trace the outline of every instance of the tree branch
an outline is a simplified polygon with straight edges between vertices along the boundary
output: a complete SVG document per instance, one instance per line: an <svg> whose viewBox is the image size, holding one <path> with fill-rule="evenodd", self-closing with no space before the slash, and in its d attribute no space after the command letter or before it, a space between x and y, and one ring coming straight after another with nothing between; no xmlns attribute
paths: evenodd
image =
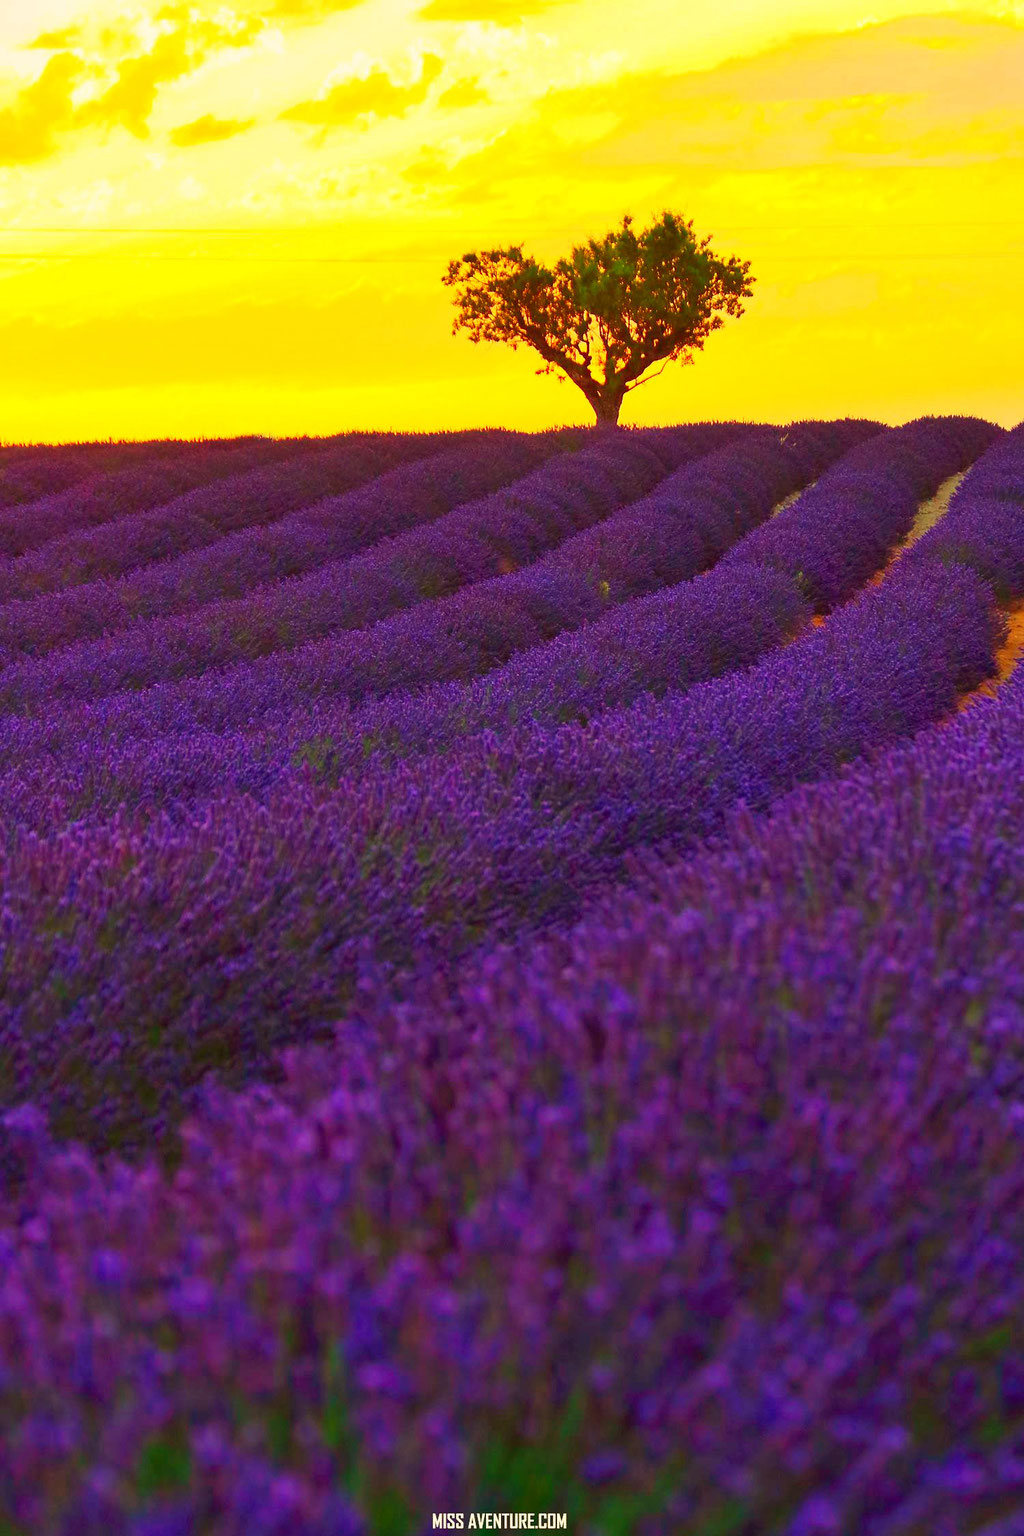
<svg viewBox="0 0 1024 1536"><path fill-rule="evenodd" d="M623 393L630 393L636 388L661 376L662 375L672 359L668 359L656 372L651 374L646 377L641 377L626 385Z"/></svg>

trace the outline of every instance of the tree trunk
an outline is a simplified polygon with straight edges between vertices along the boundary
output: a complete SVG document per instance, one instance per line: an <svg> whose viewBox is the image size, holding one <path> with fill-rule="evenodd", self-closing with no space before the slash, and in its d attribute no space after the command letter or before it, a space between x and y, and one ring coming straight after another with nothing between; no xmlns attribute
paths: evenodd
<svg viewBox="0 0 1024 1536"><path fill-rule="evenodd" d="M602 391L590 398L590 402L595 412L598 425L606 425L613 426L617 425L623 398L623 394Z"/></svg>

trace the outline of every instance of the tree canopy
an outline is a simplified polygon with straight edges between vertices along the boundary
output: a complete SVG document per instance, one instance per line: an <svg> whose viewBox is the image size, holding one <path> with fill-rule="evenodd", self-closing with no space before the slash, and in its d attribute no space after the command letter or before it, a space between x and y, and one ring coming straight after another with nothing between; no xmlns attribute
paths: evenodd
<svg viewBox="0 0 1024 1536"><path fill-rule="evenodd" d="M658 221L637 235L627 214L618 229L576 247L551 269L524 255L519 246L469 254L451 262L442 283L455 289L456 316L452 333L465 329L474 343L484 340L530 345L545 361L538 374L557 372L579 386L601 423L616 424L625 395L655 375L648 370L675 360L691 364L709 335L723 325L723 315L740 315L753 286L748 263L733 257L723 261L711 251L709 238L697 239L691 223L666 210Z"/></svg>

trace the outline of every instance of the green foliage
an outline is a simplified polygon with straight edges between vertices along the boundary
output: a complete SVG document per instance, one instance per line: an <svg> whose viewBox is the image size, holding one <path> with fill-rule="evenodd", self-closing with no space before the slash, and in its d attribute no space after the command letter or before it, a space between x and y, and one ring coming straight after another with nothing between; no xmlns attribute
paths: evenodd
<svg viewBox="0 0 1024 1536"><path fill-rule="evenodd" d="M550 1433L538 1442L512 1441L491 1437L477 1455L475 1509L520 1512L546 1508L566 1512L571 1530L582 1524L596 1536L632 1536L642 1521L662 1515L670 1498L679 1488L685 1472L680 1456L673 1457L645 1488L618 1486L592 1486L581 1479L582 1438L587 1424L586 1393L578 1389L570 1398ZM732 1527L723 1524L721 1536L728 1536ZM710 1527L706 1536L720 1536L716 1528Z"/></svg>
<svg viewBox="0 0 1024 1536"><path fill-rule="evenodd" d="M311 739L297 748L291 756L291 766L297 769L307 764L318 777L325 776L332 760L335 744L332 738L327 736L320 736Z"/></svg>
<svg viewBox="0 0 1024 1536"><path fill-rule="evenodd" d="M337 1458L339 1465L347 1475L355 1462L355 1437L350 1423L348 1406L339 1372L328 1376L326 1380L321 1419L321 1432L324 1442Z"/></svg>
<svg viewBox="0 0 1024 1536"><path fill-rule="evenodd" d="M999 1360L1013 1345L1015 1335L1013 1322L1005 1321L996 1325L985 1333L978 1336L970 1343L965 1351L968 1359L984 1362Z"/></svg>
<svg viewBox="0 0 1024 1536"><path fill-rule="evenodd" d="M405 1497L396 1489L385 1488L372 1495L364 1497L364 1506L369 1524L371 1536L411 1536L415 1528L415 1517Z"/></svg>
<svg viewBox="0 0 1024 1536"><path fill-rule="evenodd" d="M629 216L604 238L575 247L551 269L540 264L515 247L468 254L450 263L442 283L455 289L456 319L452 330L465 329L474 343L484 340L530 345L545 361L539 373L559 372L580 387L600 422L615 424L625 395L649 377L648 369L677 359L688 364L727 315L740 315L753 286L748 262L716 257L707 238L698 240L691 223L666 210L659 221L637 235Z"/></svg>
<svg viewBox="0 0 1024 1536"><path fill-rule="evenodd" d="M744 1501L729 1498L712 1516L702 1522L694 1531L693 1536L739 1536L745 1529L749 1529L751 1510L749 1504Z"/></svg>
<svg viewBox="0 0 1024 1536"><path fill-rule="evenodd" d="M525 1512L531 1509L560 1507L577 1453L577 1444L585 1415L585 1397L578 1391L569 1401L552 1434L539 1443L530 1442L506 1443L493 1439L483 1449L477 1475L479 1508Z"/></svg>
<svg viewBox="0 0 1024 1536"><path fill-rule="evenodd" d="M191 1452L184 1434L171 1434L151 1439L143 1448L137 1465L136 1476L137 1490L142 1499L187 1487L191 1480L192 1470Z"/></svg>

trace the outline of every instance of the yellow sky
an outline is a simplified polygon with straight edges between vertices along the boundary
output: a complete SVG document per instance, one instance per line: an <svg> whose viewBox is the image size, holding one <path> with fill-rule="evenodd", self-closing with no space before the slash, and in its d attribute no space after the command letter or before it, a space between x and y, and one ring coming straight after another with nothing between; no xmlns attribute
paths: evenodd
<svg viewBox="0 0 1024 1536"><path fill-rule="evenodd" d="M924 13L899 0L722 0L702 8L668 0L417 0L0 0L0 441L507 424L527 428L591 417L574 386L534 375L535 356L451 337L452 300L439 279L449 259L471 249L515 243L548 260L632 214L640 224L669 207L712 236L716 252L748 258L758 282L744 317L726 323L691 369L675 365L628 399L624 422L862 414L898 421L925 411L972 411L1010 424L1024 418L1024 4L928 4Z"/></svg>

